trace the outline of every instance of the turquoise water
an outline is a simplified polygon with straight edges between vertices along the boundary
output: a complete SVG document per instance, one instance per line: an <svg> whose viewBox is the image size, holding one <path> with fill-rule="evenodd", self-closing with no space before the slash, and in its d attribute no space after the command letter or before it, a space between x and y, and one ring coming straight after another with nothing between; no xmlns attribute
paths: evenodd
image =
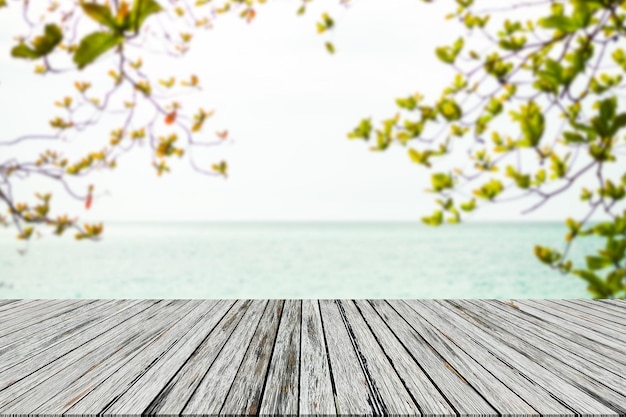
<svg viewBox="0 0 626 417"><path fill-rule="evenodd" d="M508 223L468 224L433 229L416 223L108 223L103 241L97 242L77 242L69 237L46 236L31 243L25 256L17 253L25 244L14 241L14 230L0 230L0 298L575 298L588 297L584 282L574 276L564 276L537 263L532 251L535 242L561 248L565 227L560 223ZM594 242L581 240L573 254L579 258Z"/></svg>

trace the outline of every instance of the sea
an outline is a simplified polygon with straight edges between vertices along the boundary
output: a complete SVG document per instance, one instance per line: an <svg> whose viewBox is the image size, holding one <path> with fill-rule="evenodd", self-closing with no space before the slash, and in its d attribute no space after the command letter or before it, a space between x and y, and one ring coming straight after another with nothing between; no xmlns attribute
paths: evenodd
<svg viewBox="0 0 626 417"><path fill-rule="evenodd" d="M108 222L101 241L77 241L70 236L45 235L26 243L15 240L15 229L0 229L0 298L54 298L123 299L310 298L339 299L406 298L431 299L472 298L495 299L535 298L590 298L585 282L573 275L563 275L539 263L532 252L536 243L562 249L566 231L563 223L470 223L433 228L414 222L282 222L138 223ZM588 253L602 242L586 237L575 244L571 258L580 265Z"/></svg>

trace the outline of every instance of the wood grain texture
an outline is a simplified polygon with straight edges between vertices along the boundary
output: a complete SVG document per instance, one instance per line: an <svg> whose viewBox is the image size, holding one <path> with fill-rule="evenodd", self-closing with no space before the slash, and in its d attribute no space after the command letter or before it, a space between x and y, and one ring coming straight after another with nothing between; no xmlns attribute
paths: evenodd
<svg viewBox="0 0 626 417"><path fill-rule="evenodd" d="M115 337L105 340L101 339L95 348L77 349L77 355L65 355L48 366L38 370L21 381L0 392L0 396L4 397L6 391L11 391L11 399L0 407L0 412L11 414L25 414L30 413L59 396L62 391L73 391L76 385L82 386L91 384L96 385L106 378L119 362L124 362L140 349L144 344L153 338L159 336L164 328L169 324L179 309L185 309L190 303L186 301L169 301L162 307L149 312L142 312L141 320L130 325L117 327Z"/></svg>
<svg viewBox="0 0 626 417"><path fill-rule="evenodd" d="M121 396L133 384L147 372L177 345L181 340L206 314L210 313L215 302L211 300L206 301L198 300L192 300L189 304L189 309L178 309L176 318L158 337L141 347L138 353L125 362L120 362L115 368L108 378L98 385L93 384L93 377L81 384L77 384L72 390L67 389L53 401L46 402L45 408L35 410L45 414L67 413L72 414L96 414L101 412L112 402Z"/></svg>
<svg viewBox="0 0 626 417"><path fill-rule="evenodd" d="M20 300L14 299L0 299L0 307L7 305L11 303L14 303Z"/></svg>
<svg viewBox="0 0 626 417"><path fill-rule="evenodd" d="M301 333L301 312L302 302L298 300L286 300L284 306L274 348L270 362L263 395L263 400L260 410L260 415L297 415L299 410L299 380Z"/></svg>
<svg viewBox="0 0 626 417"><path fill-rule="evenodd" d="M396 336L419 365L441 391L443 395L456 411L463 415L473 415L478 414L489 415L498 414L491 404L481 396L463 376L432 347L412 325L421 320L415 311L406 308L400 300L386 302L381 302L374 304L376 310L394 332Z"/></svg>
<svg viewBox="0 0 626 417"><path fill-rule="evenodd" d="M540 305L526 304L525 300L516 300L514 301L496 301L506 308L511 307L510 302L515 306L513 308L524 314L524 319L530 319L539 320L548 330L561 333L564 332L570 335L577 334L609 349L613 352L607 357L613 357L617 355L624 355L624 344L607 335L579 325L547 312Z"/></svg>
<svg viewBox="0 0 626 417"><path fill-rule="evenodd" d="M626 325L626 309L621 308L618 306L607 303L599 303L594 300L584 300L561 300L567 303L576 306L585 306L594 312L595 315L600 314L600 317L622 325Z"/></svg>
<svg viewBox="0 0 626 417"><path fill-rule="evenodd" d="M626 302L615 300L429 300L0 300L0 415L92 416L185 415L327 415L451 416L626 415Z"/></svg>
<svg viewBox="0 0 626 417"><path fill-rule="evenodd" d="M146 413L166 415L180 414L192 395L198 387L208 370L213 369L212 373L219 373L223 370L214 371L219 365L228 370L227 361L221 361L213 367L215 359L221 354L230 356L231 361L230 368L237 368L239 363L232 361L232 352L245 338L241 335L249 330L249 326L255 326L267 302L261 301L238 301L234 308L229 311L210 334L192 353L166 385L151 402L146 409ZM132 390L131 395L122 397L106 411L110 413L130 414L136 409L135 404L140 405L141 410L147 399L140 390ZM216 387L224 397L213 396L212 401L219 401L219 407L222 403L237 369L222 373L222 384ZM149 380L143 383L148 384Z"/></svg>
<svg viewBox="0 0 626 417"><path fill-rule="evenodd" d="M502 324L507 323L525 333L529 332L535 336L539 337L548 342L553 343L610 372L617 373L622 373L621 369L626 370L626 352L621 355L601 344L588 339L578 334L544 322L513 308L506 308L503 303L492 301L487 302L472 300L467 301L480 309L475 311L483 311L487 318L499 317Z"/></svg>
<svg viewBox="0 0 626 417"><path fill-rule="evenodd" d="M590 394L599 393L614 406L616 411L626 411L620 409L626 402L626 397L621 392L626 385L626 367L613 363L604 363L610 370L605 369L591 362L589 357L583 358L551 340L539 337L533 332L520 327L512 327L509 319L501 319L497 314L490 314L470 303L462 300L455 300L450 303L461 308L468 316L483 323L486 329L499 336L502 341L517 350L530 356L546 358L539 362L546 368L554 371L574 385ZM597 361L602 361L598 355L591 356ZM611 390L617 391L614 394Z"/></svg>
<svg viewBox="0 0 626 417"><path fill-rule="evenodd" d="M337 305L362 368L366 376L372 396L385 415L420 415L421 412L383 350L352 300L338 300Z"/></svg>
<svg viewBox="0 0 626 417"><path fill-rule="evenodd" d="M406 386L411 396L419 407L421 413L425 415L450 415L455 413L454 409L446 400L438 389L393 333L393 329L389 327L376 311L373 306L386 302L382 300L372 300L368 302L363 300L356 300L356 305L371 329L374 336L391 362L395 370Z"/></svg>
<svg viewBox="0 0 626 417"><path fill-rule="evenodd" d="M206 343L210 340L217 343L224 338L224 334L230 335L230 326L232 322L236 325L250 302L229 300L220 300L179 342L176 347L171 349L159 359L157 363L139 377L119 396L111 400L111 404L100 411L112 414L133 414L137 409L154 414L151 404L155 408L160 400L166 396L179 379L176 379L187 362L195 358L194 354L200 350L213 351ZM87 414L85 409L88 402L84 401L73 407L74 414ZM91 406L92 411L99 407Z"/></svg>
<svg viewBox="0 0 626 417"><path fill-rule="evenodd" d="M419 302L411 305L421 319L415 319L406 303L398 303L397 310L420 334L455 371L498 411L503 414L510 413L518 415L557 414L570 414L571 410L566 407L555 399L545 390L529 381L521 374L514 369L506 366L463 332L458 330L454 327L440 326L440 320L435 313Z"/></svg>
<svg viewBox="0 0 626 417"><path fill-rule="evenodd" d="M131 326L137 322L136 315L156 304L158 301L141 301L133 304L117 312L114 312L103 320L68 338L62 340L57 343L45 343L37 350L23 349L17 349L7 354L0 363L0 406L5 398L11 398L11 393L14 388L6 389L12 385L42 368L46 367L62 357L75 359L81 356L82 350L88 349L97 344L102 343L107 337L106 333L120 325ZM54 372L49 370L46 372Z"/></svg>
<svg viewBox="0 0 626 417"><path fill-rule="evenodd" d="M299 407L300 415L321 415L325 416L336 415L336 411L329 367L329 359L326 352L326 343L322 325L318 300L302 300L302 308L301 347L299 393L300 394Z"/></svg>
<svg viewBox="0 0 626 417"><path fill-rule="evenodd" d="M455 307L445 302L434 301L427 306L437 312L451 324L458 327L499 358L544 387L549 387L550 392L574 410L582 414L598 414L617 415L616 411L608 407L603 401L599 401L595 395L590 395L578 382L593 384L588 381L580 381L573 369L563 365L559 361L550 359L546 354L539 354L526 346L522 348L517 340L506 333L494 328L489 329L485 328L484 324ZM603 388L599 385L594 385L599 391ZM418 302L411 301L411 305Z"/></svg>
<svg viewBox="0 0 626 417"><path fill-rule="evenodd" d="M369 387L368 382L355 352L337 305L337 301L325 300L320 300L320 309L330 363L331 377L334 383L334 392L337 414L358 415L372 415L381 413L373 399Z"/></svg>
<svg viewBox="0 0 626 417"><path fill-rule="evenodd" d="M179 404L183 415L208 414L215 415L219 413L230 390L232 384L247 351L262 316L268 305L267 301L254 300L249 308L244 317L239 323L209 368L201 368L193 371L205 373L187 402L184 397L178 398L169 397L177 403L175 409Z"/></svg>
<svg viewBox="0 0 626 417"><path fill-rule="evenodd" d="M561 323L574 324L579 328L584 327L596 333L602 334L610 337L617 341L624 343L626 342L626 334L623 330L606 321L578 309L573 309L563 305L554 302L550 300L524 300L519 302L525 305L531 305L544 311L558 318Z"/></svg>
<svg viewBox="0 0 626 417"><path fill-rule="evenodd" d="M23 324L39 320L41 316L43 316L50 311L54 311L56 305L70 305L77 300L32 300L32 301L10 309L2 314L0 317L0 336L6 334L10 333L12 329Z"/></svg>
<svg viewBox="0 0 626 417"><path fill-rule="evenodd" d="M257 415L260 411L263 390L275 343L279 324L281 322L284 300L270 300L255 332L241 364L231 386L225 402L220 412L221 415Z"/></svg>
<svg viewBox="0 0 626 417"><path fill-rule="evenodd" d="M56 316L13 332L0 336L0 359L5 352L17 347L23 348L25 343L18 343L25 339L48 340L49 337L66 333L70 329L75 329L77 326L83 328L91 322L98 319L100 313L108 311L114 303L120 303L119 301L109 300L103 301L92 301L61 312Z"/></svg>

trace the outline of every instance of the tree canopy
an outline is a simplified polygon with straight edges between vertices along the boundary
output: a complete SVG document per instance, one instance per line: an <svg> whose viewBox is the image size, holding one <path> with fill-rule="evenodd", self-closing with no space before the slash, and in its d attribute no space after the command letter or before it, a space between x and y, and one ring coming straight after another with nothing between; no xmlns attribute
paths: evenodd
<svg viewBox="0 0 626 417"><path fill-rule="evenodd" d="M407 159L429 172L437 210L422 219L428 226L459 222L483 205L515 200L528 201L527 213L539 209L547 202L574 190L587 212L582 218L565 218L567 232L563 248L534 247L538 260L565 274L574 274L586 281L594 297L626 297L626 170L624 166L626 113L623 96L626 50L620 45L625 33L626 1L594 0L493 2L456 0L447 18L449 29L464 32L453 44L437 47L434 56L457 74L433 102L416 91L396 99L397 112L381 122L364 117L347 137L371 142L370 150L382 152L395 145L407 148ZM141 57L150 49L179 58L190 49L195 31L209 28L220 14L236 13L245 21L252 22L265 0L187 1L131 0L63 2L49 1L36 6L29 1L0 2L0 6L20 7L29 34L17 39L11 55L17 59L33 60L38 75L76 71L75 90L55 102L60 114L49 122L53 133L31 134L0 140L0 146L17 146L26 142L54 143L69 135L81 135L106 120L116 120L119 126L111 131L104 146L74 160L45 145L36 161L0 160L0 199L8 208L9 215L0 217L0 222L17 227L19 239L29 239L38 227L52 227L57 235L74 228L78 239L99 237L103 224L82 224L68 215L51 215L51 193L38 193L31 202L16 201L12 192L16 179L43 176L61 184L69 194L91 207L95 185L76 191L74 186L97 169L113 169L122 155L142 143L150 144L154 169L158 176L170 171L169 160L187 155L192 167L201 174L226 177L228 169L227 161L195 162L199 149L214 147L229 140L228 130L217 130L212 140L200 135L213 111L182 106L187 94L198 94L202 82L193 71L185 78L154 78L154 69ZM604 246L579 266L568 257L570 247L578 238L593 236L604 240ZM323 35L333 30L336 21L326 12L317 21L316 31ZM464 167L449 163L453 154L464 154ZM304 14L311 0L302 0L296 14ZM332 42L322 41L329 54L336 53ZM518 9L531 18L516 18ZM139 116L147 111L152 115L147 119Z"/></svg>

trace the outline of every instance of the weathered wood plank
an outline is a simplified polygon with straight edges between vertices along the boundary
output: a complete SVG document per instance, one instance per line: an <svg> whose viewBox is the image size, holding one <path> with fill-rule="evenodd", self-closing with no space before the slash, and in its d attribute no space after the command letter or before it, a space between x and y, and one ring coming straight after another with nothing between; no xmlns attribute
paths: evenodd
<svg viewBox="0 0 626 417"><path fill-rule="evenodd" d="M262 318L257 328L239 369L231 386L225 402L220 412L221 415L257 415L261 406L264 385L276 340L279 325L282 315L284 300L270 300Z"/></svg>
<svg viewBox="0 0 626 417"><path fill-rule="evenodd" d="M603 385L620 393L626 385L626 379L622 376L626 375L626 366L622 366L614 362L605 361L598 355L591 352L584 358L568 350L561 344L539 337L535 332L520 326L512 327L513 320L507 317L503 318L492 310L479 309L475 304L461 300L450 300L451 304L457 306L465 313L481 323L494 334L519 351L533 357L542 356L546 358L545 364L551 364L561 375L565 376L563 369L573 368L575 372L571 373L574 384L578 383L591 394L599 394L604 391ZM620 406L626 406L626 396L617 393L613 398ZM604 368L593 363L593 359L603 364ZM589 379L583 381L582 374ZM609 396L600 394L604 397Z"/></svg>
<svg viewBox="0 0 626 417"><path fill-rule="evenodd" d="M31 302L14 308L0 314L0 336L6 333L5 329L20 325L21 323L36 320L41 316L54 309L56 305L69 304L78 300L34 300Z"/></svg>
<svg viewBox="0 0 626 417"><path fill-rule="evenodd" d="M541 310L553 316L557 317L558 321L564 325L571 325L577 328L584 327L596 333L611 337L622 344L626 343L626 334L621 330L612 328L606 321L583 313L552 302L548 300L515 300L519 305L529 305Z"/></svg>
<svg viewBox="0 0 626 417"><path fill-rule="evenodd" d="M376 407L369 390L368 383L354 350L348 334L338 309L336 302L329 300L319 300L321 316L330 363L330 371L333 382L336 408L339 415L373 415L382 412Z"/></svg>
<svg viewBox="0 0 626 417"><path fill-rule="evenodd" d="M53 331L56 334L63 333L70 323L83 323L88 315L94 317L94 312L101 311L114 302L113 300L99 301L92 300L91 302L86 302L67 309L60 309L59 314L52 317L29 326L6 334L0 337L0 358L5 351L10 350L10 346L23 339L36 337L37 340L42 340ZM22 349L24 344L20 343Z"/></svg>
<svg viewBox="0 0 626 417"><path fill-rule="evenodd" d="M366 376L372 396L385 415L421 415L421 412L384 352L353 302L349 300L337 300L338 307L362 368Z"/></svg>
<svg viewBox="0 0 626 417"><path fill-rule="evenodd" d="M600 303L605 303L614 306L622 308L626 308L626 300L618 299L604 299L600 300L594 300L599 302Z"/></svg>
<svg viewBox="0 0 626 417"><path fill-rule="evenodd" d="M567 337L573 340L574 334L577 334L609 349L614 353L608 357L613 357L616 355L624 356L624 344L613 339L599 332L594 331L585 327L578 326L546 312L543 309L535 307L529 304L524 304L524 300L516 300L514 301L494 301L500 304L504 308L513 308L525 314L523 317L527 320L538 320L537 324L547 326L548 330L563 334ZM511 306L511 302L515 307Z"/></svg>
<svg viewBox="0 0 626 417"><path fill-rule="evenodd" d="M144 317L140 314L154 305L158 301L147 301L138 303L109 318L97 326L92 327L87 331L79 334L69 340L65 340L52 348L43 351L30 357L26 360L0 373L0 406L13 399L18 395L38 385L32 378L25 378L36 373L43 380L50 377L63 368L58 361L61 357L68 365L84 356L85 351L91 351L111 339L110 330L117 327L123 331L128 327L132 327ZM151 314L150 310L145 314Z"/></svg>
<svg viewBox="0 0 626 417"><path fill-rule="evenodd" d="M438 315L422 303L415 303L410 306L422 317L418 320L413 318L416 314L411 314L410 307L405 303L397 303L398 313L407 319L410 323L443 358L449 364L501 414L528 415L570 415L572 411L557 400L546 390L529 380L517 370L508 366L471 338L466 335L463 331L452 326L441 326L441 321Z"/></svg>
<svg viewBox="0 0 626 417"><path fill-rule="evenodd" d="M114 355L106 360L111 366L102 365L98 367L97 377L102 383L96 384L96 377L93 372L86 377L79 378L52 399L36 409L34 413L43 414L72 414L76 415L95 414L102 412L104 408L122 394L139 378L144 374L179 342L205 315L211 311L216 301L192 300L182 308L176 311L172 319L158 336L138 347L136 355L128 356L127 360L119 358Z"/></svg>
<svg viewBox="0 0 626 417"><path fill-rule="evenodd" d="M245 301L220 300L212 309L208 311L184 337L171 349L166 352L155 364L131 381L132 385L125 386L119 396L112 400L109 406L105 408L88 397L67 411L70 415L102 413L118 415L133 414L138 410L143 413L158 396L166 390L168 384L190 358L203 342L212 337L218 338L219 324L228 321L228 314L236 313L239 305L246 305Z"/></svg>
<svg viewBox="0 0 626 417"><path fill-rule="evenodd" d="M263 401L260 408L260 415L299 415L299 382L301 327L301 312L302 304L301 300L286 300L283 309L267 376L263 396Z"/></svg>
<svg viewBox="0 0 626 417"><path fill-rule="evenodd" d="M591 362L608 370L619 369L626 366L626 355L623 354L619 355L613 350L599 343L595 342L569 330L565 330L552 324L544 322L519 310L512 308L507 308L504 304L494 300L467 300L471 303L486 311L491 315L496 315L509 324L518 327L535 335L547 341L558 345L590 361Z"/></svg>
<svg viewBox="0 0 626 417"><path fill-rule="evenodd" d="M186 404L219 354L226 355L238 347L237 343L243 342L241 333L246 331L253 321L258 321L266 303L262 301L249 301L239 301L224 317L217 326L202 342L184 362L181 368L178 362L171 361L173 367L167 367L164 372L175 374L145 408L145 413L153 415L179 415ZM129 393L120 398L108 409L107 413L130 414L136 410L142 408L151 397L143 394L140 388L144 386L150 387L150 380L146 380L143 384L134 386ZM225 372L223 382L226 388L221 388L224 394L223 400L235 374L236 368L229 377ZM239 363L231 362L231 367L238 367ZM228 344L229 340L235 340Z"/></svg>
<svg viewBox="0 0 626 417"><path fill-rule="evenodd" d="M380 344L384 352L389 358L399 376L404 383L423 415L455 415L454 409L448 402L398 339L372 306L378 305L385 300L355 300L356 305L371 329L376 339Z"/></svg>
<svg viewBox="0 0 626 417"><path fill-rule="evenodd" d="M318 300L302 300L301 352L300 365L300 391L299 410L301 415L321 415L325 416L336 415L335 405L326 346L325 336L323 331Z"/></svg>
<svg viewBox="0 0 626 417"><path fill-rule="evenodd" d="M16 299L1 299L0 302L0 307L2 307L9 304L14 303L20 300Z"/></svg>
<svg viewBox="0 0 626 417"><path fill-rule="evenodd" d="M27 309L32 308L36 308L46 303L56 303L62 300L50 300L28 299L22 299L13 303L1 306L0 307L0 324L3 323L4 318L9 314L15 311Z"/></svg>
<svg viewBox="0 0 626 417"><path fill-rule="evenodd" d="M55 318L61 315L69 313L84 306L92 304L94 300L62 300L55 304L48 305L42 308L37 310L37 314L30 315L30 310L18 315L16 319L6 322L0 329L0 337L3 337L19 331L28 331L28 328Z"/></svg>
<svg viewBox="0 0 626 417"><path fill-rule="evenodd" d="M585 306L597 312L605 313L601 317L608 320L621 324L626 325L626 309L621 308L617 306L607 303L600 303L596 300L584 300L562 300L568 303L578 306Z"/></svg>
<svg viewBox="0 0 626 417"><path fill-rule="evenodd" d="M551 361L543 354L520 352L519 344L507 334L496 330L487 331L481 322L472 318L451 304L437 301L433 301L427 306L446 319L449 327L450 324L459 328L502 360L522 373L532 380L540 384L551 392L565 404L582 414L599 414L616 415L617 413L595 397L584 390L575 371L558 361ZM411 305L419 302L411 300ZM585 383L583 374L583 383Z"/></svg>
<svg viewBox="0 0 626 417"><path fill-rule="evenodd" d="M99 334L113 326L118 325L113 316L140 303L136 300L120 300L105 306L105 309L96 311L94 316L89 315L81 321L68 320L67 324L45 330L40 332L41 337L31 338L28 344L17 341L0 349L0 373L22 362L28 360L27 366L31 366L36 362L43 366L48 361L52 361L79 345L78 340L87 341L94 334ZM144 304L141 309L147 308L149 304ZM80 336L82 332L87 332L84 337ZM0 378L0 390L2 386L2 378ZM104 331L98 326L104 325ZM48 355L43 357L37 355ZM125 316L116 316L120 318Z"/></svg>
<svg viewBox="0 0 626 417"><path fill-rule="evenodd" d="M450 355L442 356L447 352L438 349L427 340L435 341L437 335L423 317L399 300L387 301L372 301L376 309L425 372L459 414L464 415L496 415L497 411L490 402L491 398L487 399L473 386L474 381L468 378L477 371L470 371L470 366L455 367L464 363ZM518 409L525 410L531 414L536 414L528 405L524 408L521 401L517 400L512 405ZM443 344L438 347L443 349Z"/></svg>
<svg viewBox="0 0 626 417"><path fill-rule="evenodd" d="M218 415L338 415L521 415L626 414L626 332L626 302L613 300L531 300L369 301L261 300L255 301L151 300L0 300L0 415Z"/></svg>
<svg viewBox="0 0 626 417"><path fill-rule="evenodd" d="M622 313L613 311L609 308L598 309L596 303L589 305L584 302L579 302L576 300L551 300L551 302L565 307L570 311L573 309L587 316L591 316L599 319L603 321L605 325L608 324L612 328L618 331L621 329L626 330L626 312Z"/></svg>
<svg viewBox="0 0 626 417"><path fill-rule="evenodd" d="M199 372L204 372L202 379L189 399L180 405L182 398L177 400L183 415L204 414L215 415L219 413L228 394L231 386L235 378L265 311L275 306L275 302L270 305L266 300L262 301L254 301L246 313L246 317L238 324L228 341L208 369L204 368Z"/></svg>
<svg viewBox="0 0 626 417"><path fill-rule="evenodd" d="M36 371L20 381L1 391L0 412L10 414L31 414L34 410L53 398L76 381L84 377L91 378L95 386L101 382L103 377L108 376L107 370L114 366L117 361L126 359L135 352L148 341L160 335L162 331L172 320L178 310L184 309L189 302L174 300L166 303L148 314L142 314L141 320L129 326L127 321L124 325L117 326L115 334L109 334L107 338L98 338L101 344L94 349L77 349L79 355L65 355L51 364ZM9 391L11 399L6 398Z"/></svg>

